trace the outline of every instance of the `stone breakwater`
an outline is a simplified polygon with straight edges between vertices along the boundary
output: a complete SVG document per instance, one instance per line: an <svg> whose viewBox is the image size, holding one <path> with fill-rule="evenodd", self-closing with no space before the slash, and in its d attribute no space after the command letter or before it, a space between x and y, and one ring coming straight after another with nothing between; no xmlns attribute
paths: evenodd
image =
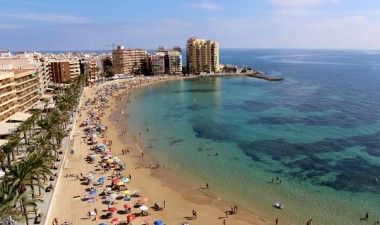
<svg viewBox="0 0 380 225"><path fill-rule="evenodd" d="M254 72L246 73L246 77L247 76L253 77L266 80L271 81L280 81L284 80L284 78L278 77L273 77L264 75L264 73L259 71L252 71Z"/></svg>

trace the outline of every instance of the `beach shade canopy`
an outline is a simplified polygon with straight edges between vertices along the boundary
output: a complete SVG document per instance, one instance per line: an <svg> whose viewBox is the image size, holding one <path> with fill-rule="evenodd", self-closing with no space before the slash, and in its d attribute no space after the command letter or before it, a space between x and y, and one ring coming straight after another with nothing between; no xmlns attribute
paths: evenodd
<svg viewBox="0 0 380 225"><path fill-rule="evenodd" d="M120 181L125 183L129 182L129 178L124 177L124 179L123 177Z"/></svg>
<svg viewBox="0 0 380 225"><path fill-rule="evenodd" d="M116 199L117 198L117 194L111 194L108 196L112 199Z"/></svg>
<svg viewBox="0 0 380 225"><path fill-rule="evenodd" d="M92 191L91 192L90 190L89 195L96 195L96 191L94 190Z"/></svg>
<svg viewBox="0 0 380 225"><path fill-rule="evenodd" d="M131 203L126 203L124 206L124 208L132 208L133 206L133 204Z"/></svg>
<svg viewBox="0 0 380 225"><path fill-rule="evenodd" d="M130 215L129 215L126 217L128 221L134 220L136 217L136 215L132 214Z"/></svg>
<svg viewBox="0 0 380 225"><path fill-rule="evenodd" d="M154 221L154 225L164 225L164 222L161 220L156 220L158 221Z"/></svg>
<svg viewBox="0 0 380 225"><path fill-rule="evenodd" d="M85 176L89 177L87 176L93 176L93 174L92 173L89 173Z"/></svg>
<svg viewBox="0 0 380 225"><path fill-rule="evenodd" d="M121 180L117 178L113 178L112 181L113 184L115 184L121 181Z"/></svg>
<svg viewBox="0 0 380 225"><path fill-rule="evenodd" d="M99 181L104 181L108 178L104 177L101 177L100 176Z"/></svg>
<svg viewBox="0 0 380 225"><path fill-rule="evenodd" d="M118 186L120 186L124 185L124 182L121 181L115 184Z"/></svg>
<svg viewBox="0 0 380 225"><path fill-rule="evenodd" d="M148 209L148 207L144 205L143 205L138 208L142 211L147 211Z"/></svg>
<svg viewBox="0 0 380 225"><path fill-rule="evenodd" d="M117 210L117 208L115 207L112 207L108 208L108 211L111 212L116 212Z"/></svg>
<svg viewBox="0 0 380 225"><path fill-rule="evenodd" d="M106 187L105 190L107 191L111 191L113 189L110 187Z"/></svg>
<svg viewBox="0 0 380 225"><path fill-rule="evenodd" d="M108 147L104 144L97 144L97 148L104 149Z"/></svg>
<svg viewBox="0 0 380 225"><path fill-rule="evenodd" d="M124 190L120 192L122 193L121 194L125 195L130 194L130 191L128 190Z"/></svg>
<svg viewBox="0 0 380 225"><path fill-rule="evenodd" d="M111 221L111 223L119 223L121 220L118 218L113 218Z"/></svg>
<svg viewBox="0 0 380 225"><path fill-rule="evenodd" d="M153 220L153 218L152 217L148 217L143 221L147 224L150 224Z"/></svg>

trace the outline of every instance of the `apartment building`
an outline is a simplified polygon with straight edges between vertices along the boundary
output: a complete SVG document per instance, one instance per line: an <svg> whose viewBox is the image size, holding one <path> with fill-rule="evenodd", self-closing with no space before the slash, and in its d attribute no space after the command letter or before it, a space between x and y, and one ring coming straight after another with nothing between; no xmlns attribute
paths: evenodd
<svg viewBox="0 0 380 225"><path fill-rule="evenodd" d="M88 76L88 79L93 81L94 80L97 78L99 73L100 67L97 67L97 62L94 60L90 58L86 58L79 60L80 64L80 73L82 73Z"/></svg>
<svg viewBox="0 0 380 225"><path fill-rule="evenodd" d="M186 57L187 63L190 73L197 74L204 72L210 72L212 73L219 72L219 43L211 40L200 39L193 37L188 39L186 47Z"/></svg>
<svg viewBox="0 0 380 225"><path fill-rule="evenodd" d="M159 52L157 52L151 55L151 57L152 71L153 75L164 75L165 73L165 53Z"/></svg>
<svg viewBox="0 0 380 225"><path fill-rule="evenodd" d="M159 53L163 53L165 56L165 74L173 75L176 74L182 74L182 57L181 48L179 47L175 47L172 49L166 49L165 47L161 46L160 46L156 52Z"/></svg>
<svg viewBox="0 0 380 225"><path fill-rule="evenodd" d="M16 91L15 83L14 78L14 73L12 72L0 72L0 122L5 120L14 114L18 111L18 107Z"/></svg>
<svg viewBox="0 0 380 225"><path fill-rule="evenodd" d="M53 61L50 63L51 67L52 82L55 83L59 83L68 84L74 81L80 74L80 65L78 60L66 60L62 61Z"/></svg>
<svg viewBox="0 0 380 225"><path fill-rule="evenodd" d="M37 74L37 70L25 70L20 69L11 71L0 72L0 122L5 120L9 118L17 112L24 112L33 107L40 100L41 94L39 79Z"/></svg>
<svg viewBox="0 0 380 225"><path fill-rule="evenodd" d="M147 59L148 53L147 55L147 50L143 49L125 49L124 46L117 46L117 47L112 53L112 61L115 74L129 74L133 73L137 71L142 68L141 67L142 61Z"/></svg>
<svg viewBox="0 0 380 225"><path fill-rule="evenodd" d="M51 78L50 66L47 60L47 58L43 58L40 53L36 53L18 52L14 55L10 53L0 55L0 69L10 71L17 69L37 69L39 78L41 92L43 93L47 90L49 82L50 82Z"/></svg>
<svg viewBox="0 0 380 225"><path fill-rule="evenodd" d="M37 70L15 70L14 73L14 79L17 99L18 109L19 112L23 112L33 107L39 100L41 96L40 84L38 79Z"/></svg>

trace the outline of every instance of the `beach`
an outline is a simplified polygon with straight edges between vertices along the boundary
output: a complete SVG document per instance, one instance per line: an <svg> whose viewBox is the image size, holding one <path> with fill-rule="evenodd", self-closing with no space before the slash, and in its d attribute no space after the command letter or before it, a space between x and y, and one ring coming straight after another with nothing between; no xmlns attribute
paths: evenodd
<svg viewBox="0 0 380 225"><path fill-rule="evenodd" d="M57 219L59 224L66 222L73 224L98 224L103 223L110 224L112 219L101 219L108 211L104 199L99 195L107 185L111 184L112 170L104 172L98 165L100 154L94 164L85 160L92 151L88 150L92 147L83 142L83 127L78 126L88 117L87 112L93 109L94 105L83 106L87 102L92 101L104 87L121 86L128 82L127 88L123 88L113 91L109 98L109 107L104 107L103 115L99 117L102 125L107 128L105 134L105 138L113 143L108 146L114 157L118 157L122 163L126 163L126 168L122 171L122 177L130 177L127 187L129 191L138 190L143 198L147 198L148 216L139 216L140 208L132 208L132 213L138 215L131 224L153 224L153 221L161 220L166 224L180 224L184 222L191 224L253 224L257 225L266 224L276 224L273 222L268 222L249 213L237 205L237 211L230 209L233 204L211 195L212 183L207 190L206 183L197 183L192 181L181 179L180 175L171 172L152 158L147 150L141 149L136 137L150 131L140 131L125 130L126 117L123 108L128 106L127 95L134 89L160 82L176 79L184 79L180 77L162 77L152 79L144 78L136 78L132 81L113 81L84 89L81 108L73 132L73 141L72 146L69 150L74 149L73 153L66 156L55 192L55 197L52 203L52 210L47 219L47 223L53 224L53 219ZM113 213L113 218L117 217L123 222L127 221L127 215L124 211L124 204L129 202L135 204L140 198L135 197L127 201L118 198L112 206L117 208L117 212ZM102 186L94 186L86 183L77 178L80 174L85 175L91 172L96 180L101 177L106 177L107 179ZM90 203L80 198L89 194L90 187L96 188L95 202ZM151 208L157 202L164 209L156 211ZM88 213L93 211L97 211L97 216L89 216ZM196 218L192 215L192 210L196 211ZM123 153L123 149L128 151ZM236 213L231 214L232 210Z"/></svg>

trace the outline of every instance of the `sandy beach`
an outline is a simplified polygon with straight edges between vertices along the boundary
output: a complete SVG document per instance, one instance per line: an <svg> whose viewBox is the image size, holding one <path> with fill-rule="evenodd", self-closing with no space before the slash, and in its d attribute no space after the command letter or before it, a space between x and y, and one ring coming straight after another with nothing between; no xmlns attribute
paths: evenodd
<svg viewBox="0 0 380 225"><path fill-rule="evenodd" d="M146 150L140 148L134 133L124 128L126 122L123 108L128 106L126 100L129 92L137 88L159 82L164 82L169 79L184 79L181 77L159 78L137 78L127 81L114 81L92 87L86 87L83 94L81 111L73 131L73 144L74 154L67 153L59 179L54 199L52 203L52 210L47 219L47 223L54 224L53 219L57 219L59 224L66 222L73 224L111 224L111 219L102 218L108 213L108 207L104 197L99 195L107 186L111 184L113 170L104 172L98 163L102 155L97 155L95 163L89 163L86 159L89 154L94 152L90 150L91 146L83 142L84 132L84 127L79 127L82 121L88 118L87 112L94 109L95 104L84 106L85 102L92 101L100 92L103 88L115 84L122 86L128 81L128 88L123 88L112 92L112 96L108 96L109 100L109 107L98 111L99 114L104 113L100 118L100 122L106 129L104 138L98 137L99 141L106 139L112 142L109 147L113 157L118 157L121 163L126 163L125 169L121 171L121 176L131 178L126 186L130 191L139 190L141 197L131 197L129 202L122 198L116 200L112 207L116 207L117 211L113 214L113 218L120 218L121 222L126 224L129 213L125 213L124 207L125 203L135 203L142 198L147 198L148 215L141 217L139 208L132 208L132 213L136 215L136 219L132 220L131 224L152 224L157 220L161 220L166 224L180 224L186 222L190 224L237 224L245 225L252 224L256 225L269 224L275 224L274 221L268 222L251 214L237 205L238 209L234 214L230 214L233 203L228 203L211 195L212 184L208 190L205 183L197 183L187 180L181 180L180 176L172 173L162 166L156 167L155 161ZM107 178L103 185L95 186L77 178L81 174L85 175L92 172L96 181L101 177ZM89 204L87 200L82 200L81 196L89 195L89 191L92 187L96 189L95 201ZM155 203L159 203L163 210L153 210ZM97 216L89 216L88 212L97 211ZM196 218L192 215L192 210L196 210ZM123 149L128 151L123 153Z"/></svg>

